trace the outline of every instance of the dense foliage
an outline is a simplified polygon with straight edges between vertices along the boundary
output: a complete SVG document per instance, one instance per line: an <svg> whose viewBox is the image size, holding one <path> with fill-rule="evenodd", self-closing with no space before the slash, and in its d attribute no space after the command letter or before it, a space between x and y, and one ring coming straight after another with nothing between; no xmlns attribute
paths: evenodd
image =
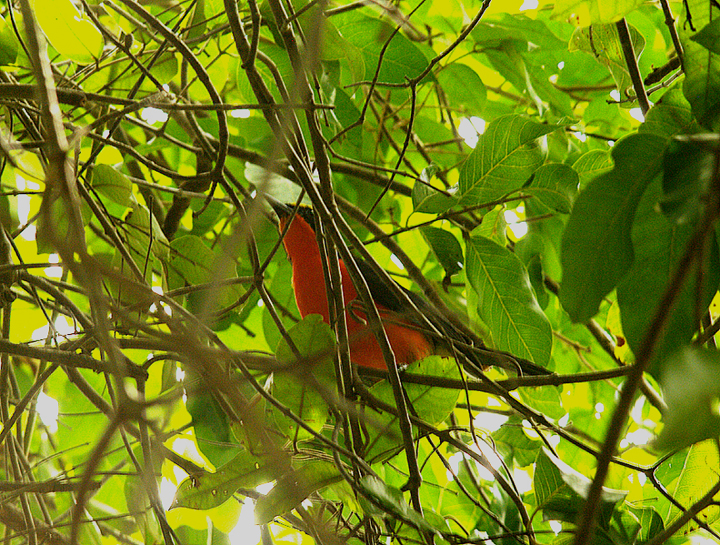
<svg viewBox="0 0 720 545"><path fill-rule="evenodd" d="M720 5L714 0L558 0L554 5L481 0L331 2L296 0L163 0L10 0L0 6L0 304L0 440L3 543L454 543L565 543L615 545L720 540L720 413L720 361L714 339L720 323L714 301L720 280L717 234L720 203ZM497 368L471 378L448 356L432 356L396 373L356 373L348 363L343 331L311 316L300 321L293 296L290 267L264 193L286 202L311 202L320 217L331 279L340 257L369 256L401 283L468 325L491 346L547 367L553 375L523 378Z"/></svg>

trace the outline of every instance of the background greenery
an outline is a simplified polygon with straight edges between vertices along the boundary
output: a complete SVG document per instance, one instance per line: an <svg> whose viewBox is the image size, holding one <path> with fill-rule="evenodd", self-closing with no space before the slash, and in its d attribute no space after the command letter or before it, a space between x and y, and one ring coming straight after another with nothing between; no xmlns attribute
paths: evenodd
<svg viewBox="0 0 720 545"><path fill-rule="evenodd" d="M716 224L720 211L720 5L714 0L671 2L558 0L555 4L468 0L339 2L198 0L180 1L17 0L0 5L1 334L0 339L0 521L3 543L478 543L615 544L718 541L720 361L713 339L720 323L714 302L720 278ZM321 217L332 272L337 254L367 253L403 285L454 311L492 346L535 361L556 373L548 377L513 377L493 368L481 380L465 379L452 359L433 356L388 379L353 376L333 330L314 317L298 321L287 261L262 193L293 203L302 194Z"/></svg>

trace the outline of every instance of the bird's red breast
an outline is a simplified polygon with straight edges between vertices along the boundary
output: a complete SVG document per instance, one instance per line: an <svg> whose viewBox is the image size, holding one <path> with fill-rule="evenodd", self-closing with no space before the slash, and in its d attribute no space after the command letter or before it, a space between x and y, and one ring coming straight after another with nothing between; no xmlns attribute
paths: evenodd
<svg viewBox="0 0 720 545"><path fill-rule="evenodd" d="M293 287L298 308L302 317L311 314L320 314L326 323L330 323L327 294L325 284L321 257L313 227L299 215L295 215L283 241L287 253L292 262L293 274ZM348 333L350 341L350 358L356 365L385 370L386 364L379 343L369 327L356 290L347 271L344 261L340 260L341 279ZM432 354L432 345L425 336L396 313L389 310L379 301L374 301L383 320L383 325L398 365L406 365ZM280 224L283 231L289 219L280 217Z"/></svg>

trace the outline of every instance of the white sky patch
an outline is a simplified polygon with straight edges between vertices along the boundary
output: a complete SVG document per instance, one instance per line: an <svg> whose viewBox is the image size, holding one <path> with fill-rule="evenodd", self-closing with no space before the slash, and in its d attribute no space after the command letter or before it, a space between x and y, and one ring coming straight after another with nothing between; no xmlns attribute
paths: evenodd
<svg viewBox="0 0 720 545"><path fill-rule="evenodd" d="M479 412L474 420L474 425L479 428L481 428L489 432L497 431L502 425L506 423L509 417L500 414L489 412Z"/></svg>
<svg viewBox="0 0 720 545"><path fill-rule="evenodd" d="M579 141L584 142L587 140L587 135L581 132L577 131L576 131L572 133Z"/></svg>
<svg viewBox="0 0 720 545"><path fill-rule="evenodd" d="M521 221L516 211L514 210L506 210L504 213L504 218L507 223L509 228L516 240L520 239L526 235L528 231L528 226L525 221Z"/></svg>
<svg viewBox="0 0 720 545"><path fill-rule="evenodd" d="M21 195L17 195L17 214L20 225L26 224L30 216L31 200L32 195L19 194ZM38 184L28 181L20 175L16 173L16 186L19 191L32 190L39 189ZM28 241L35 241L36 229L34 225L30 225L23 230L21 234L22 238Z"/></svg>
<svg viewBox="0 0 720 545"><path fill-rule="evenodd" d="M458 134L464 139L466 144L471 148L475 148L477 144L480 135L484 133L486 126L486 122L482 119L476 116L471 116L473 117L461 119L458 128Z"/></svg>
<svg viewBox="0 0 720 545"><path fill-rule="evenodd" d="M56 319L54 324L55 330L59 335L73 335L76 331L74 325L64 316L58 316ZM33 331L30 338L34 341L44 340L48 337L49 327L47 324Z"/></svg>
<svg viewBox="0 0 720 545"><path fill-rule="evenodd" d="M159 493L162 506L165 511L169 510L172 504L178 487L171 481L168 478L164 477L161 480Z"/></svg>
<svg viewBox="0 0 720 545"><path fill-rule="evenodd" d="M205 462L199 452L194 441L188 438L182 437L178 437L172 443L172 448L176 453L189 458L194 462L201 465L205 465Z"/></svg>
<svg viewBox="0 0 720 545"><path fill-rule="evenodd" d="M390 258L393 263L401 270L402 270L406 269L400 260L395 254L391 254Z"/></svg>
<svg viewBox="0 0 720 545"><path fill-rule="evenodd" d="M229 540L232 545L249 545L259 543L261 536L259 526L255 525L254 505L254 501L249 498L246 498L241 509L239 518L235 527L229 532Z"/></svg>
<svg viewBox="0 0 720 545"><path fill-rule="evenodd" d="M262 484L256 487L256 491L262 494L266 494L268 493L274 488L275 484L274 482L270 482L268 483Z"/></svg>
<svg viewBox="0 0 720 545"><path fill-rule="evenodd" d="M635 431L628 433L623 441L627 441L628 445L641 446L645 446L653 440L654 434L648 430L642 428Z"/></svg>
<svg viewBox="0 0 720 545"><path fill-rule="evenodd" d="M518 489L518 491L521 495L531 491L533 486L533 481L530 475L527 471L517 468L513 469L513 479Z"/></svg>
<svg viewBox="0 0 720 545"><path fill-rule="evenodd" d="M639 423L643 423L643 411L645 398L641 396L634 404L631 410L630 415L633 421Z"/></svg>
<svg viewBox="0 0 720 545"><path fill-rule="evenodd" d="M249 118L251 113L249 109L236 109L230 111L230 116L233 118L240 119L244 119Z"/></svg>
<svg viewBox="0 0 720 545"><path fill-rule="evenodd" d="M533 10L538 8L539 2L539 0L525 0L523 4L520 6L519 11Z"/></svg>
<svg viewBox="0 0 720 545"><path fill-rule="evenodd" d="M45 268L44 271L47 276L51 278L61 278L63 271L62 267L58 266L50 266L52 267ZM51 263L59 263L60 261L58 254L50 254L48 257L48 261Z"/></svg>
<svg viewBox="0 0 720 545"><path fill-rule="evenodd" d="M502 467L502 461L491 447L481 440L476 444L468 445L468 448L483 455L488 461L491 466L496 470ZM448 462L456 476L458 474L463 457L468 457L462 452L457 452L448 458ZM471 458L467 458L471 463L475 463L475 469L481 479L488 481L494 481L492 473L482 465ZM447 479L453 479L452 473L448 470Z"/></svg>
<svg viewBox="0 0 720 545"><path fill-rule="evenodd" d="M140 117L147 123L152 125L158 123L163 123L167 121L168 117L167 113L159 109L152 107L143 108L140 112Z"/></svg>
<svg viewBox="0 0 720 545"><path fill-rule="evenodd" d="M557 535L562 531L562 523L558 521L552 520L551 521L547 521L552 531Z"/></svg>
<svg viewBox="0 0 720 545"><path fill-rule="evenodd" d="M557 65L558 70L562 70L565 66L565 65L564 61L560 61Z"/></svg>
<svg viewBox="0 0 720 545"><path fill-rule="evenodd" d="M621 97L619 92L617 89L613 89L610 93L610 97L615 101L620 101Z"/></svg>
<svg viewBox="0 0 720 545"><path fill-rule="evenodd" d="M569 422L570 417L569 413L566 413L565 415L558 420L557 424L561 427L566 427Z"/></svg>
<svg viewBox="0 0 720 545"><path fill-rule="evenodd" d="M643 114L642 109L638 107L639 108L633 108L628 111L629 115L638 121L642 123L646 120Z"/></svg>
<svg viewBox="0 0 720 545"><path fill-rule="evenodd" d="M58 401L41 391L40 392L37 397L36 406L36 410L41 420L51 433L56 433L58 428L59 406Z"/></svg>
<svg viewBox="0 0 720 545"><path fill-rule="evenodd" d="M693 533L688 536L690 541L691 545L717 545L716 541L705 535L698 532L699 533Z"/></svg>

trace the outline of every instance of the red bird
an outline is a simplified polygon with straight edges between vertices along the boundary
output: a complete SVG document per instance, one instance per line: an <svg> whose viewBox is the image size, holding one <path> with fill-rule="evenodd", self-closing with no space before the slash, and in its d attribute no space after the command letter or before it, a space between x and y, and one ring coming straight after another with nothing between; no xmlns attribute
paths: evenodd
<svg viewBox="0 0 720 545"><path fill-rule="evenodd" d="M428 312L433 324L445 337L438 342L418 328L408 317L406 309L407 302L399 299L367 263L360 259L355 259L364 277L383 322L383 326L398 365L403 366L436 353L436 347L452 342L456 354L463 354L466 366L477 369L493 364L530 375L548 374L547 370L529 361L483 347L476 347L445 319L436 312ZM280 232L285 232L283 243L293 269L293 287L298 308L302 317L311 314L320 314L326 323L330 323L327 295L321 257L314 228L315 218L313 210L305 205L297 206L297 213L293 216L293 208L268 198L269 202L278 216ZM344 263L341 259L339 263L349 340L351 361L360 366L378 369L386 369L386 364L378 342L367 322L360 299ZM405 290L417 308L424 312L433 308L416 294ZM292 217L292 222L286 231L287 224Z"/></svg>

